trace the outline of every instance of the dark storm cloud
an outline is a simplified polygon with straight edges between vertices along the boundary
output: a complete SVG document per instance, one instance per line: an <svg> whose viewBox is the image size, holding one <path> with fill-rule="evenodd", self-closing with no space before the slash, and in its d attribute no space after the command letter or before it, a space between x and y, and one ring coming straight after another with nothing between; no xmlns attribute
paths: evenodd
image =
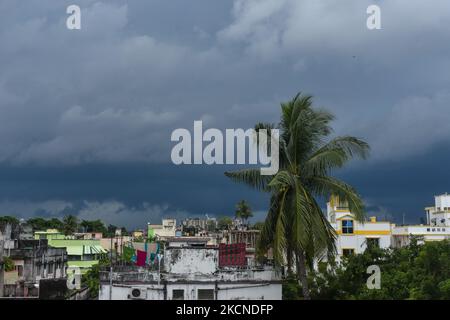
<svg viewBox="0 0 450 320"><path fill-rule="evenodd" d="M366 28L366 7L375 1L362 0L313 0L309 1L281 0L187 1L183 0L121 1L80 0L76 1L32 0L25 1L5 0L0 2L0 143L2 208L18 212L60 214L72 210L84 216L97 215L111 220L144 223L150 216L231 213L234 203L242 197L250 199L256 211L264 212L266 199L226 180L222 174L225 168L173 168L169 163L171 130L181 127L191 129L193 120L203 119L205 126L224 128L249 127L258 121L276 122L279 117L279 102L289 99L299 90L316 95L317 105L326 107L338 116L335 125L337 134L354 134L367 139L373 148L371 161L354 165L344 174L358 186L372 208L398 216L403 210L413 218L423 205L417 202L432 201L431 194L446 191L445 183L438 189L433 181L441 179L434 167L443 159L449 158L450 130L450 80L448 76L450 47L450 3L445 0L435 0L432 5L422 0L396 1L376 1L382 9L382 30L370 31ZM81 6L83 28L77 32L65 29L66 7L75 3ZM376 171L391 170L388 179L389 193L384 189ZM403 167L426 173L410 184ZM417 195L412 201L406 201L411 194Z"/></svg>
<svg viewBox="0 0 450 320"><path fill-rule="evenodd" d="M344 178L355 186L363 195L370 213L383 217L393 217L397 223L401 223L404 213L406 223L419 223L420 219L425 217L425 207L434 205L434 196L449 192L450 170L448 170L448 164L450 160L450 144L439 144L428 152L418 156L411 157L407 160L384 160L369 166L347 169L338 175Z"/></svg>
<svg viewBox="0 0 450 320"><path fill-rule="evenodd" d="M82 219L95 219L100 218L108 222L132 227L144 224L148 221L156 222L162 217L184 218L188 216L217 215L234 215L234 206L244 195L255 211L265 211L267 198L243 186L236 185L224 177L223 171L232 167L181 167L169 164L150 165L132 164L124 165L91 165L55 168L29 167L0 167L0 211L4 214L13 214L21 217L40 216L60 216L64 214L77 214Z"/></svg>

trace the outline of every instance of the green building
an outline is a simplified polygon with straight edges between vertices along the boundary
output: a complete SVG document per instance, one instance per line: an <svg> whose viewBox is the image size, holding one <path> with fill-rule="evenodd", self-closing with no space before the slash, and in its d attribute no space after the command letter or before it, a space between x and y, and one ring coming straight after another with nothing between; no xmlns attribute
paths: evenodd
<svg viewBox="0 0 450 320"><path fill-rule="evenodd" d="M35 232L34 236L36 240L41 239L47 239L49 246L57 248L66 248L68 259L68 267L76 267L80 268L82 275L86 272L94 265L98 264L101 257L105 255L108 252L100 245L100 239L75 239L70 236L66 236L57 230L53 229L50 229L46 231L39 231Z"/></svg>

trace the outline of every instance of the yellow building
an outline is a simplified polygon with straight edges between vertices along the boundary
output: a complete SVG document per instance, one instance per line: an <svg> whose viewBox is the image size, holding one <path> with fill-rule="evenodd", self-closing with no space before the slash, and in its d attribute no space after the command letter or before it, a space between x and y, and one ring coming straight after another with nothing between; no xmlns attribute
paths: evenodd
<svg viewBox="0 0 450 320"><path fill-rule="evenodd" d="M327 218L332 226L336 230L337 236L336 246L337 250L338 260L343 256L351 254L356 254L364 252L368 245L373 245L382 248L387 248L391 246L392 229L395 225L387 221L378 221L376 217L370 217L368 221L357 221L353 213L350 212L347 204L342 202L336 197L332 197L327 204Z"/></svg>

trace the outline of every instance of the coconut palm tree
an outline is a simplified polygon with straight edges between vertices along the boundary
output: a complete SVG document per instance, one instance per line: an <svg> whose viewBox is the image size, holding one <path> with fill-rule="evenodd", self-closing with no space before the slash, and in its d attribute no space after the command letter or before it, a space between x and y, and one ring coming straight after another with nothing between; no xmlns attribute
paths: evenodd
<svg viewBox="0 0 450 320"><path fill-rule="evenodd" d="M246 223L249 218L253 216L253 214L249 205L245 200L242 200L238 202L236 206L235 216L236 218L240 218Z"/></svg>
<svg viewBox="0 0 450 320"><path fill-rule="evenodd" d="M334 118L328 111L312 108L312 97L298 93L291 101L281 104L281 123L276 127L280 130L279 153L279 172L272 176L261 175L259 169L248 169L232 172L226 172L225 175L237 182L244 183L256 189L270 193L270 204L258 246L259 252L266 252L269 247L273 249L274 259L277 264L287 266L288 273L292 272L293 263L295 264L298 280L302 287L304 298L309 300L309 293L307 279L307 266L312 266L313 260L326 254L331 258L335 253L335 232L322 211L319 201L334 195L347 204L357 220L364 220L364 208L362 200L354 188L331 175L333 169L341 168L350 160L356 157L366 159L370 148L367 143L357 138L349 136L330 137L332 130L330 123ZM276 128L270 124L257 124L255 130Z"/></svg>
<svg viewBox="0 0 450 320"><path fill-rule="evenodd" d="M63 231L65 235L71 235L77 231L78 227L78 219L74 216L72 215L68 215L63 218Z"/></svg>

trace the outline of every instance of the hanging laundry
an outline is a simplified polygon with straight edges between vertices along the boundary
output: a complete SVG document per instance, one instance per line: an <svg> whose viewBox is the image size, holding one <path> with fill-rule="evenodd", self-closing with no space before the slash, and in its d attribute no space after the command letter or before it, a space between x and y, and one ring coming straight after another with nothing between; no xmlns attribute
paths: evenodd
<svg viewBox="0 0 450 320"><path fill-rule="evenodd" d="M147 255L145 251L143 251L137 250L137 258L136 265L139 266L145 266L146 261L146 257Z"/></svg>

